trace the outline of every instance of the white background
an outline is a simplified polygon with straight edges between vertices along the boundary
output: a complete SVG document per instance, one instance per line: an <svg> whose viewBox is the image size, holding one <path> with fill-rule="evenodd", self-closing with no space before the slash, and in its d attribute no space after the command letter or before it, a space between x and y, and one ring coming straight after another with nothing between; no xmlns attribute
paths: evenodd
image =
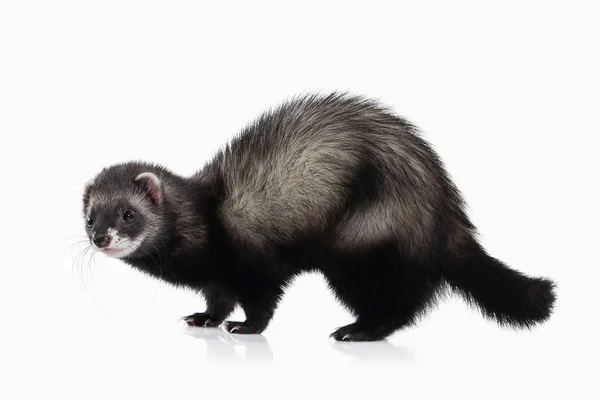
<svg viewBox="0 0 600 400"><path fill-rule="evenodd" d="M0 398L164 399L169 398L371 398L521 398L554 395L560 398L596 398L598 343L598 195L599 15L592 2L427 2L275 2L121 1L5 1L0 4L1 265L0 290ZM335 301L319 275L303 276L290 288L268 330L260 337L232 337L220 331L185 328L177 318L204 309L204 300L140 275L119 262L102 256L75 258L85 246L80 200L83 184L104 166L134 158L158 162L186 176L196 171L228 139L262 111L297 93L339 89L376 97L419 126L442 157L469 204L469 212L488 251L525 273L552 277L560 284L556 312L548 324L529 332L504 331L455 299L444 302L415 328L399 332L383 343L341 345L327 341L334 328L352 322L349 314Z"/></svg>

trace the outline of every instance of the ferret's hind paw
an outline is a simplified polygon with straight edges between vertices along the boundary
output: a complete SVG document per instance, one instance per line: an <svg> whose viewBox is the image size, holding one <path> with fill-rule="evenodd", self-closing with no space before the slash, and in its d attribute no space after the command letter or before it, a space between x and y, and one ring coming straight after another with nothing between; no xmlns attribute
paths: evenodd
<svg viewBox="0 0 600 400"><path fill-rule="evenodd" d="M262 329L252 324L246 322L224 321L219 327L223 329L229 333L234 334L258 334L262 333L264 329Z"/></svg>
<svg viewBox="0 0 600 400"><path fill-rule="evenodd" d="M211 316L205 313L195 313L195 314L184 317L182 319L188 326L201 327L218 327L222 322L222 320L211 319Z"/></svg>

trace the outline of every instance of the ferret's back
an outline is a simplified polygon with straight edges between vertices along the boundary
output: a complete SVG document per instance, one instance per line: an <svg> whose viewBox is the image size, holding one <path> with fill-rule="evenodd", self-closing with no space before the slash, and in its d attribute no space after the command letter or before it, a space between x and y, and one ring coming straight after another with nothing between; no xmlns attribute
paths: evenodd
<svg viewBox="0 0 600 400"><path fill-rule="evenodd" d="M414 134L414 128L404 120L388 112L374 101L342 94L327 96L309 96L298 98L264 114L240 133L214 160L225 186L225 199L219 211L226 225L238 240L257 246L266 246L294 239L299 235L316 234L327 229L334 231L337 245L342 247L362 245L370 242L397 238L406 246L424 246L429 241L444 183L444 173L438 160L427 144ZM363 189L368 191L360 203L349 204L350 197Z"/></svg>

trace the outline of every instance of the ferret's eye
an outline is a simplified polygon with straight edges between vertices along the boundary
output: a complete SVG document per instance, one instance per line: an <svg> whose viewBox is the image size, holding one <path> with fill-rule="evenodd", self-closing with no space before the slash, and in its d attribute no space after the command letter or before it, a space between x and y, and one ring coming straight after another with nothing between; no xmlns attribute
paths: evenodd
<svg viewBox="0 0 600 400"><path fill-rule="evenodd" d="M122 217L124 221L128 222L132 221L135 217L134 213L130 210L126 210L128 211L125 211Z"/></svg>
<svg viewBox="0 0 600 400"><path fill-rule="evenodd" d="M91 227L93 225L94 221L91 217L88 217L86 221L86 225L89 227Z"/></svg>

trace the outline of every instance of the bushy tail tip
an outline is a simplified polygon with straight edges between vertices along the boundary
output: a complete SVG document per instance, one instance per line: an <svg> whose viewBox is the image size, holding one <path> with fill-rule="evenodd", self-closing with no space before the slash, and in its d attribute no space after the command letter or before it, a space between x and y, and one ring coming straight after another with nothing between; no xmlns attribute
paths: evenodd
<svg viewBox="0 0 600 400"><path fill-rule="evenodd" d="M457 261L443 268L443 276L452 289L458 292L470 303L477 306L485 316L496 321L501 325L519 328L530 328L545 321L551 316L556 299L556 285L551 279L527 276L518 271L512 269L500 261L487 254L480 246L471 246L468 252L463 252Z"/></svg>

